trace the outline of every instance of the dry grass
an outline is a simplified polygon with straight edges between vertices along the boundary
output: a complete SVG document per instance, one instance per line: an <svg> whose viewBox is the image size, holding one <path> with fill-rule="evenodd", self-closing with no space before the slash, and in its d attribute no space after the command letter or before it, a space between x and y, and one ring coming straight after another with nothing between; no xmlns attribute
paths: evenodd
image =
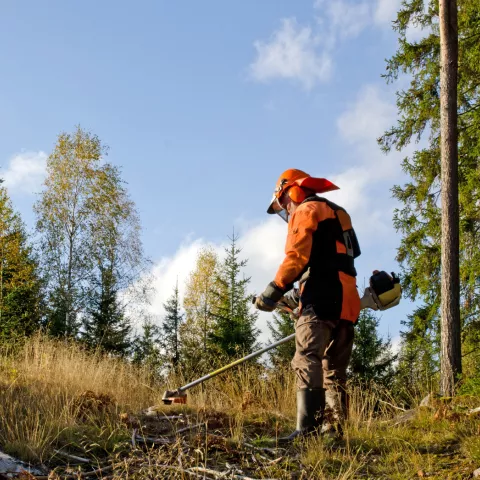
<svg viewBox="0 0 480 480"><path fill-rule="evenodd" d="M22 347L3 351L0 361L0 439L3 450L31 462L44 461L51 458L53 449L60 444L69 443L72 447L96 443L96 451L111 451L118 440L126 435L118 419L118 411L126 409L135 411L158 400L158 392L150 386L150 376L148 371L132 367L124 362L89 353L73 343L53 340L39 335L31 339ZM82 394L88 391L99 397L96 402L82 400Z"/></svg>
<svg viewBox="0 0 480 480"><path fill-rule="evenodd" d="M92 465L112 462L106 478L214 478L213 474L201 469L230 472L225 478L248 476L252 478L342 479L406 479L410 478L455 479L469 478L474 469L480 467L480 418L468 415L468 408L480 406L480 398L462 397L448 403L439 401L431 408L419 410L409 422L396 425L393 419L402 413L387 390L372 387L351 387L350 417L343 441L315 438L293 445L287 450L265 450L265 446L275 447L275 439L294 428L295 406L295 388L293 376L289 370L266 373L264 369L254 365L247 365L216 378L193 391L188 406L160 406L157 420L135 416L124 423L118 415L125 411L133 416L150 405L159 404L165 385L155 384L148 369L137 368L122 361L86 352L77 345L36 336L19 349L3 352L0 362L0 442L2 449L27 461L65 468L66 459L54 454L57 449L91 459ZM166 436L188 424L200 424L206 426L177 436L168 446L139 445L132 450L131 436L134 426L145 436ZM162 415L181 414L185 420L181 424L162 420ZM191 380L178 377L169 379L169 387L175 387Z"/></svg>

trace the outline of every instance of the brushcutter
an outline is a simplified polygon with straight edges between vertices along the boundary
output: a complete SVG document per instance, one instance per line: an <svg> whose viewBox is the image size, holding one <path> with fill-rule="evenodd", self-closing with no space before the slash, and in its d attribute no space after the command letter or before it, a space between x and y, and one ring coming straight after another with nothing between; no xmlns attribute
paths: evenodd
<svg viewBox="0 0 480 480"><path fill-rule="evenodd" d="M394 307L400 302L401 296L401 288L398 277L393 273L390 275L383 271L375 271L370 279L369 286L365 290L363 297L361 299L361 309L369 308L373 310L385 310ZM166 390L162 398L163 403L169 405L173 403L186 404L187 396L186 391L232 368L259 356L268 351L292 340L296 337L294 333L285 338L248 355L216 370L202 377L175 390ZM299 299L297 290L293 289L282 298L275 306L276 310L281 310L289 314L294 317L298 317L298 305ZM308 278L308 274L301 279L304 281ZM253 297L252 302L255 303L256 297Z"/></svg>
<svg viewBox="0 0 480 480"><path fill-rule="evenodd" d="M269 345L261 349L216 370L202 377L175 390L166 390L163 396L162 400L164 404L169 405L173 403L182 404L186 404L187 394L186 396L186 391L234 367L259 356L268 351L292 340L296 337L294 333L279 341ZM276 304L276 308L292 315L295 315L294 310L282 302ZM255 296L253 302L255 301Z"/></svg>

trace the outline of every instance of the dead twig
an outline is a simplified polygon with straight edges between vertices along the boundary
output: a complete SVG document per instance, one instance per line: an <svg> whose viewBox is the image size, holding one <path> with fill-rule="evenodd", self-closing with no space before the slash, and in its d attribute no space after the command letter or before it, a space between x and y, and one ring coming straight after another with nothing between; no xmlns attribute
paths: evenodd
<svg viewBox="0 0 480 480"><path fill-rule="evenodd" d="M69 454L60 450L54 450L54 454L59 455L74 461L87 464L90 464L91 462L90 460L85 458Z"/></svg>
<svg viewBox="0 0 480 480"><path fill-rule="evenodd" d="M203 467L190 467L192 468L188 469L189 471L200 472L202 473L211 475L216 478L226 478L226 477L229 473L229 471L224 472L220 472L210 469Z"/></svg>
<svg viewBox="0 0 480 480"><path fill-rule="evenodd" d="M191 425L180 429L175 432L177 434L183 433L189 431L199 428L203 427L206 425L202 423L198 423L200 424Z"/></svg>
<svg viewBox="0 0 480 480"><path fill-rule="evenodd" d="M136 435L135 438L135 442L137 443L159 445L167 445L174 444L175 440L163 437L146 437L138 435Z"/></svg>
<svg viewBox="0 0 480 480"><path fill-rule="evenodd" d="M258 451L262 451L270 454L271 455L276 456L280 450L284 450L286 449L279 448L259 447L257 447L251 444L244 442L241 445Z"/></svg>
<svg viewBox="0 0 480 480"><path fill-rule="evenodd" d="M396 406L390 403L383 400L379 400L380 403L383 403L395 409L405 412L407 412L407 410L403 408Z"/></svg>
<svg viewBox="0 0 480 480"><path fill-rule="evenodd" d="M180 420L187 420L185 419L189 418L184 415L163 416L161 416L159 415L159 420L165 421Z"/></svg>

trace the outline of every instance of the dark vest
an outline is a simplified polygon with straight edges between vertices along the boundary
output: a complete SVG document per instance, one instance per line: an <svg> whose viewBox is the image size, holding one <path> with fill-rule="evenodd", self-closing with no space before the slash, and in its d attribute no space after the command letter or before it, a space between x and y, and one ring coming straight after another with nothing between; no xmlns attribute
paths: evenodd
<svg viewBox="0 0 480 480"><path fill-rule="evenodd" d="M304 307L312 305L320 318L329 319L338 319L342 309L343 289L339 272L355 278L357 274L354 264L354 259L360 255L360 247L355 232L352 227L349 215L343 208L322 197L313 196L306 199L303 203L310 202L323 202L334 211L335 217L320 221L317 229L314 233L311 253L309 261L303 273L309 268L309 276L302 287L301 300Z"/></svg>

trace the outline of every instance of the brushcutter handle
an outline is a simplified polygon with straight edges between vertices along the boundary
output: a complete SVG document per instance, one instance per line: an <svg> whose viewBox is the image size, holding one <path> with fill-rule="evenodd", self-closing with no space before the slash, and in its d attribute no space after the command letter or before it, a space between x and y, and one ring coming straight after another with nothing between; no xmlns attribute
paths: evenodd
<svg viewBox="0 0 480 480"><path fill-rule="evenodd" d="M289 314L293 314L293 315L298 317L298 315L297 311L291 308L291 307L281 301L277 303L274 303L275 307L275 309L283 311ZM255 296L252 296L252 304L256 303L257 296L253 295ZM263 301L265 301L270 299L266 299Z"/></svg>

